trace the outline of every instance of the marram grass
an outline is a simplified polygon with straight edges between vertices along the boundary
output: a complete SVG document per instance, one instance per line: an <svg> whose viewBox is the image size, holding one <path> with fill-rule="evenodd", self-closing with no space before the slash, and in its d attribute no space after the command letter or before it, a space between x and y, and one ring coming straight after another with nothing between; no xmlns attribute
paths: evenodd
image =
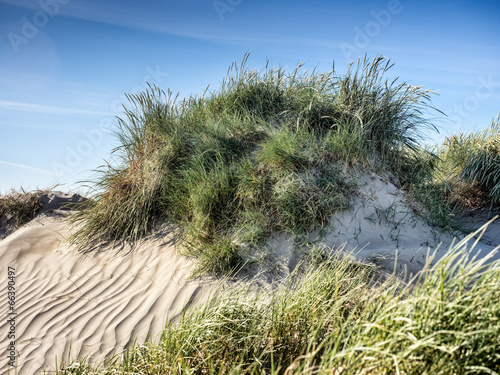
<svg viewBox="0 0 500 375"><path fill-rule="evenodd" d="M475 145L474 149L469 149L469 153L465 161L461 176L465 179L476 183L476 181L488 191L491 198L495 203L500 203L500 115L486 130L472 134L469 138L473 138Z"/></svg>
<svg viewBox="0 0 500 375"><path fill-rule="evenodd" d="M469 251L478 243L473 241L474 233L452 246L442 258L428 265L407 284L394 278L384 280L373 266L357 263L336 253L319 265L306 267L303 273L298 271L273 289L249 293L245 288L227 289L211 301L184 315L179 322L169 324L157 342L138 345L121 355L116 356L104 366L75 361L58 374L259 374L498 374L500 370L500 261L491 261L492 252L481 259L468 257Z"/></svg>
<svg viewBox="0 0 500 375"><path fill-rule="evenodd" d="M490 167L495 144L482 142L495 137L496 128L469 137L475 153L465 153L469 140L451 140L448 149L430 150L419 147L424 132L433 128L424 115L430 107L430 90L383 78L392 65L387 59L361 60L342 77L333 70L324 73L304 70L302 63L293 71L267 66L261 71L246 68L247 55L241 64L231 65L219 91L182 100L153 86L143 94L129 95L130 104L117 132L122 145L116 150L123 163L104 166L96 179L96 196L92 207L73 216L77 230L72 240L83 248L105 241L136 240L151 232L158 222L165 220L178 224L179 234L186 248L199 259L199 271L224 275L241 266L240 253L249 247L258 248L274 231L302 234L324 224L335 211L347 208L356 187L349 179L345 170L358 166L391 170L413 198L426 209L424 214L433 225L450 226L452 211L445 198L453 179L481 184L495 197L495 169ZM300 267L286 281L255 293L242 287L221 292L216 298L186 314L177 322L169 324L157 342L137 346L107 362L105 366L81 361L62 368L60 374L492 374L500 373L500 262L488 262L492 254L477 260L468 257L474 234L451 246L447 253L406 284L395 277L385 280L374 266L357 263L335 252L319 264ZM323 259L323 255L311 250L311 259ZM479 159L486 149L488 158Z"/></svg>
<svg viewBox="0 0 500 375"><path fill-rule="evenodd" d="M0 236L5 229L12 228L16 228L32 220L36 214L40 211L43 206L40 196L44 191L39 190L31 192L28 192L22 189L19 191L12 190L10 193L3 195L0 194Z"/></svg>
<svg viewBox="0 0 500 375"><path fill-rule="evenodd" d="M441 181L442 193L450 205L462 209L471 209L484 208L489 205L491 209L500 204L500 117L496 117L486 129L479 131L455 134L446 138L442 146L438 147L436 151L438 158L432 173L436 181Z"/></svg>
<svg viewBox="0 0 500 375"><path fill-rule="evenodd" d="M435 128L422 116L430 107L431 92L420 87L383 78L392 65L386 58L378 57L371 61L361 60L343 76L333 70L324 73L304 70L301 63L292 72L267 66L261 72L246 67L247 54L241 64L233 64L218 91L182 100L153 86L144 92L127 96L130 102L125 108L125 117L120 119L117 134L121 144L115 151L122 163L104 165L95 177L93 206L72 216L76 231L71 239L85 251L105 241L137 240L151 232L159 222L167 220L178 225L180 237L193 255L203 254L201 268L214 273L238 267L242 248L258 246L273 232L305 233L328 222L330 215L349 206L349 199L356 187L345 174L345 165L382 166L398 171L413 175L413 159L406 158L407 150L416 150L424 132ZM221 258L230 260L229 264L213 267ZM216 254L219 248L227 255Z"/></svg>

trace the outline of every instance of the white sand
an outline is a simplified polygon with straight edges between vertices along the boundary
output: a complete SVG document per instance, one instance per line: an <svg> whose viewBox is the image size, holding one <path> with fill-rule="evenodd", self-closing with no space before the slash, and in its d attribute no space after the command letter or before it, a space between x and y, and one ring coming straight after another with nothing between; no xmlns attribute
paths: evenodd
<svg viewBox="0 0 500 375"><path fill-rule="evenodd" d="M41 373L42 368L53 369L57 358L59 364L81 356L89 355L91 360L102 361L107 355L120 352L126 345L135 342L141 343L152 334L154 339L161 332L167 319L176 319L191 300L203 301L215 288L215 284L188 280L192 265L187 259L177 254L168 237L147 240L130 254L112 251L80 255L64 241L68 233L68 225L60 218L45 217L37 219L0 242L0 294L7 297L7 265L16 268L16 304L16 349L19 353L18 370L20 375ZM332 216L330 229L322 236L311 234L317 245L326 249L338 248L345 244L345 250L355 249L358 258L374 260L391 271L393 267L395 251L398 250L398 269L415 273L423 267L428 249L433 249L442 241L438 256L444 254L453 238L426 224L407 204L405 194L390 182L374 174L362 174L359 180L360 192L353 200L351 209ZM262 271L265 263L271 266L266 275L286 274L296 266L301 254L294 249L294 241L290 235L280 235L268 241L265 259L255 271ZM3 317L0 324L0 374L15 373L7 365L7 320ZM500 222L489 228L488 236L491 240L500 238ZM482 254L490 253L496 244L493 240L491 244L480 243L474 251L482 248ZM4 304L1 311L7 311L6 299L2 297ZM493 259L500 259L497 253Z"/></svg>
<svg viewBox="0 0 500 375"><path fill-rule="evenodd" d="M408 276L421 270L426 262L428 253L432 254L437 247L436 260L446 253L455 238L448 233L443 233L440 229L429 226L422 217L416 213L407 200L405 192L399 189L387 179L373 173L369 174L362 173L357 180L359 193L353 198L349 209L335 214L330 218L330 227L321 234L316 231L309 236L310 241L327 252L333 249L342 249L352 254L360 260L373 262L392 272L397 254L397 272L406 271ZM279 235L268 242L267 251L277 258L272 262L278 265L281 274L289 273L296 265L301 255L297 250L292 235ZM470 252L471 256L478 253L482 256L491 252L500 244L500 219L489 226L482 241ZM488 221L485 216L482 221L470 222L477 229ZM489 261L500 260L498 251Z"/></svg>
<svg viewBox="0 0 500 375"><path fill-rule="evenodd" d="M14 267L16 271L16 349L18 353L18 374L31 375L41 373L42 368L53 370L57 359L58 363L81 356L90 355L90 359L101 361L108 355L118 352L135 340L140 344L152 333L153 338L161 332L167 320L176 318L191 300L205 298L212 288L207 282L188 281L191 265L188 260L176 254L173 245L164 240L149 240L127 255L123 253L116 255L112 251L82 255L73 250L64 239L68 233L68 225L61 218L45 217L37 219L0 242L1 285L0 290L3 302L2 311L7 311L7 266ZM14 374L14 369L7 365L8 329L7 319L4 314L0 324L0 346L2 354L0 358L0 374Z"/></svg>

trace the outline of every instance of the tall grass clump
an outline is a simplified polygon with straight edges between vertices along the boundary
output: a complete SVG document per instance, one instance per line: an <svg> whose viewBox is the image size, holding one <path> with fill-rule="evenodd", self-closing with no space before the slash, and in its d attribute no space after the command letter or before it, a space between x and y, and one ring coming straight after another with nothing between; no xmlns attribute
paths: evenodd
<svg viewBox="0 0 500 375"><path fill-rule="evenodd" d="M487 191L493 202L500 203L500 116L493 120L491 124L486 130L471 134L465 142L467 145L471 142L469 154L466 158L463 169L461 173L461 177L473 183L476 182Z"/></svg>
<svg viewBox="0 0 500 375"><path fill-rule="evenodd" d="M79 228L72 240L90 246L104 240L113 241L125 238L136 240L147 234L153 227L161 211L161 200L163 193L165 180L169 178L169 165L176 163L184 150L183 130L176 122L177 113L183 109L175 106L175 101L170 92L166 95L159 89L151 87L151 89L140 94L127 95L131 108L124 107L126 119L118 119L119 127L116 133L121 145L112 152L119 156L120 164L116 166L109 163L99 169L92 186L95 196L89 208L74 215L72 219ZM163 136L165 132L169 137Z"/></svg>
<svg viewBox="0 0 500 375"><path fill-rule="evenodd" d="M158 342L142 345L114 358L107 366L97 369L83 362L74 364L63 370L61 374L261 374L497 374L500 370L500 261L491 261L492 253L481 259L469 257L475 233L455 244L442 257L431 262L406 285L395 277L385 280L374 267L357 263L347 257L333 255L318 266L305 268L303 273L297 272L273 291L264 290L250 293L245 289L227 289L203 306L185 314L179 322L169 324Z"/></svg>
<svg viewBox="0 0 500 375"><path fill-rule="evenodd" d="M500 116L484 130L475 132L455 134L446 138L442 146L438 148L437 153L439 160L433 172L436 178L443 181L443 194L451 206L459 210L483 208L489 204L491 208L499 205L500 199Z"/></svg>
<svg viewBox="0 0 500 375"><path fill-rule="evenodd" d="M40 192L28 192L23 190L19 191L12 190L9 194L0 195L0 236L3 230L9 228L16 228L30 221L40 210L43 206L40 196Z"/></svg>
<svg viewBox="0 0 500 375"><path fill-rule="evenodd" d="M289 74L283 67L275 68L268 65L262 70L249 70L246 55L241 64L232 63L219 91L181 100L153 86L143 93L128 95L130 105L125 107L125 119L119 119L118 137L122 145L115 150L121 163L105 165L98 174L94 186L96 191L93 206L74 216L76 230L73 241L83 247L105 241L136 240L150 232L159 221L166 220L178 224L181 236L191 250L213 264L219 247L234 266L241 249L261 243L274 231L302 234L328 222L328 218L336 211L347 207L355 186L347 175L346 166L360 165L400 170L403 163L409 168L419 162L407 157L407 150L415 150L423 132L434 127L422 116L430 107L430 91L393 80L383 79L392 65L386 58L378 57L371 61L364 59L342 76L337 75L334 69L325 73L304 70L302 63Z"/></svg>
<svg viewBox="0 0 500 375"><path fill-rule="evenodd" d="M393 65L386 58L378 57L370 64L366 59L358 64L355 71L351 65L345 77L341 80L336 98L338 107L344 118L347 117L349 123L358 126L370 144L392 163L398 163L397 159L400 155L399 151L403 151L407 149L413 150L417 149L423 138L424 132L438 130L422 115L425 111L432 108L429 104L432 91L426 90L421 86L413 86L403 82L398 82L398 78L390 81L383 79Z"/></svg>

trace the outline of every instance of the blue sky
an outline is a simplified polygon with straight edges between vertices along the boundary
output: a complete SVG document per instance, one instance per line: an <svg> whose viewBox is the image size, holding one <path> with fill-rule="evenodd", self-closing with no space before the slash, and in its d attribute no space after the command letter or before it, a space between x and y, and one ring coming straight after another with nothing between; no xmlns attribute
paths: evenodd
<svg viewBox="0 0 500 375"><path fill-rule="evenodd" d="M115 115L121 115L120 104L126 102L124 94L143 90L147 81L185 96L202 93L209 84L211 89L217 89L231 62L240 60L247 51L251 51L250 67L263 67L267 58L274 65L293 67L301 60L322 70L330 69L333 59L338 74L343 74L349 62L367 54L372 57L382 53L396 64L390 73L409 83L435 90L440 96L433 96L433 105L447 114L449 118L437 117L434 123L441 128L441 135L431 135L436 142L454 132L485 128L500 111L500 8L498 1L430 1L424 0L352 1L170 0L157 1L99 0L0 0L0 193L22 186L26 189L44 188L59 182L61 190L84 190L76 181L89 179L91 171L110 159L109 152L116 144L112 131L116 124Z"/></svg>

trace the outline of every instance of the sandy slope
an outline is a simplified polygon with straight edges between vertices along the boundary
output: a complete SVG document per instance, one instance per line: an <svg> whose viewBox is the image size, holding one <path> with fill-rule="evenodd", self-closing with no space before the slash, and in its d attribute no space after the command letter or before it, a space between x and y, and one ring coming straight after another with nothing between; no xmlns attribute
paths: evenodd
<svg viewBox="0 0 500 375"><path fill-rule="evenodd" d="M176 318L191 300L203 300L216 289L215 283L188 280L192 265L188 260L178 255L166 232L154 239L149 239L128 255L126 249L117 255L115 250L81 256L63 240L68 234L68 225L61 218L46 216L37 219L0 242L0 294L7 297L7 266L15 267L17 276L16 321L16 348L19 353L19 374L38 374L44 368L53 369L57 355L58 362L90 354L90 359L100 361L114 352L118 352L134 340L143 341L151 334L159 335L167 319ZM322 233L311 233L310 240L326 251L341 247L348 251L354 250L358 258L374 261L392 271L396 249L398 253L398 268L414 273L421 269L426 260L426 253L442 242L438 257L445 253L453 237L427 225L408 204L405 194L389 181L375 174L360 174L358 181L359 191L353 199L349 210L332 215L329 228ZM303 253L296 249L292 236L281 234L269 240L267 247L254 256L256 267L248 266L249 275L259 272L270 282L278 275L286 275L295 267ZM0 375L8 373L6 349L8 326L7 319L0 320ZM488 229L489 244L480 243L473 252L479 249L485 254L491 252L500 237L500 220ZM6 297L2 297L2 311L7 311ZM500 259L498 252L493 259ZM483 223L473 222L476 227Z"/></svg>
<svg viewBox="0 0 500 375"><path fill-rule="evenodd" d="M7 311L7 266L16 268L16 349L18 353L18 374L39 374L42 368L53 369L57 355L58 363L71 357L90 355L92 359L101 360L107 355L122 350L124 346L136 340L144 341L150 332L155 335L161 332L167 319L176 318L190 300L204 298L212 288L207 283L188 281L191 264L184 258L176 255L174 247L164 239L149 240L130 254L108 252L99 254L95 252L85 256L80 255L64 241L69 226L60 218L43 216L0 242L0 291L3 303L2 311ZM7 319L0 320L0 374L15 373L7 364Z"/></svg>
<svg viewBox="0 0 500 375"><path fill-rule="evenodd" d="M455 239L448 233L444 233L438 228L429 226L422 217L417 214L407 200L405 192L399 189L388 179L372 173L363 173L357 178L358 192L353 198L350 209L331 215L328 229L321 234L317 231L309 235L310 242L327 252L333 249L342 249L352 254L358 259L373 262L392 272L397 253L397 268L399 272L406 270L408 275L419 272L426 262L428 253L431 254L437 249L435 260L439 259L448 249ZM281 235L269 240L266 252L276 255L273 264L278 264L283 274L289 272L297 263L301 255L291 235ZM500 243L500 219L488 227L483 240L470 251L471 256L479 252L483 255L491 253ZM471 227L478 228L487 222L487 217L470 222ZM500 259L500 253L496 252L491 261Z"/></svg>

